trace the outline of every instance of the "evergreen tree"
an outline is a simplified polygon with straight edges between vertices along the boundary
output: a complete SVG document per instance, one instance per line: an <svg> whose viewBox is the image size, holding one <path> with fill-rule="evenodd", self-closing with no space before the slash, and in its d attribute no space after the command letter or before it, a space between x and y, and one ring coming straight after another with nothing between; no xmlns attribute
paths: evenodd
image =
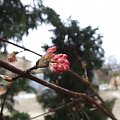
<svg viewBox="0 0 120 120"><path fill-rule="evenodd" d="M92 70L96 68L100 68L102 64L104 55L104 51L102 48L102 39L101 41L102 36L99 34L97 34L98 27L94 29L90 26L81 29L77 21L69 19L68 24L64 24L58 25L54 30L50 30L54 33L54 37L51 38L54 46L55 44L57 47L57 53L64 53L68 55L68 58L70 62L70 68L75 72L81 76L82 76L86 75L85 71L84 71L82 62L83 62L87 65L86 69L89 80L92 80L92 75L93 77ZM64 107L63 109L55 111L55 113L51 115L46 116L45 119L48 120L62 120L60 119L67 120L87 120L87 117L91 119L91 120L95 119L102 120L104 119L104 116L98 111L93 114L90 110L93 106L88 103L84 103L86 102L82 100L77 101L79 102L75 102L75 104L68 107ZM50 78L50 82L51 82L60 86L67 89L78 92L84 92L89 95L91 95L94 93L91 93L90 89L84 84L75 76L69 72L65 72L67 73L59 74L51 74L47 73L47 76L51 77ZM43 103L43 107L52 109L62 105L66 105L68 103L72 101L74 101L74 99L60 93L56 92L56 96L52 91L51 93L49 89L48 92L43 93L42 95L38 97L38 101ZM49 48L46 44L45 49Z"/></svg>
<svg viewBox="0 0 120 120"><path fill-rule="evenodd" d="M51 23L54 27L57 23L57 26L59 21L60 23L60 20L58 16L54 10L48 7L45 7L42 2L41 0L36 0L38 1L33 0L33 4L29 5L30 4L25 5L20 1L22 0L0 0L0 33L0 37L5 38L8 40L13 40L18 42L22 41L23 34L24 35L28 35L30 29L37 29L38 26L42 25L42 23L47 23L45 24ZM3 46L4 50L4 52L7 52L6 46L7 44L3 42L0 42L0 50Z"/></svg>

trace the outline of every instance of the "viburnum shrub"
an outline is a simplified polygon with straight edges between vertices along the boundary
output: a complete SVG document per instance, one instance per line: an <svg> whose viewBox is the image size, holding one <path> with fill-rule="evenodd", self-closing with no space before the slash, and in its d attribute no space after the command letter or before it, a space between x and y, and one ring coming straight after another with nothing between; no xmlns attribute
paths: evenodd
<svg viewBox="0 0 120 120"><path fill-rule="evenodd" d="M68 71L69 69L70 62L68 61L67 56L66 54L61 54L63 53L59 54L55 54L54 52L56 51L56 46L55 46L48 48L46 54L44 55L37 61L36 66L37 68L42 67L44 67L49 66L49 67L51 71L52 72L61 73L65 71Z"/></svg>
<svg viewBox="0 0 120 120"><path fill-rule="evenodd" d="M72 98L76 98L76 100L80 100L80 98L84 99L86 102L94 105L100 110L108 116L113 120L117 120L113 114L105 107L100 104L93 98L89 96L85 93L80 93L68 90L52 83L49 83L49 82L36 77L29 72L35 69L48 67L53 73L62 73L66 71L69 71L70 73L78 78L91 89L101 102L103 102L100 97L92 87L89 82L87 78L87 81L85 76L84 78L80 76L76 73L74 71L70 70L70 63L68 59L67 60L67 55L62 53L58 54L55 53L57 48L56 46L55 46L48 48L45 55L40 55L37 53L28 49L15 44L8 41L4 39L0 38L1 41L3 42L7 42L23 49L33 53L42 57L36 62L36 65L29 69L25 71L20 70L19 68L15 68L15 67L7 63L8 62L15 62L17 61L16 56L18 53L19 52L14 52L7 55L7 62L0 60L0 67L4 68L13 72L17 74L17 76L13 77L5 75L0 74L0 83L3 83L1 87L0 85L0 94L2 95L4 94L2 103L1 104L0 120L5 120L3 113L3 109L5 104L7 94L9 90L8 88L12 87L12 82L16 80L18 79L16 78L22 77L30 79L50 88L60 92L71 97ZM82 67L86 73L86 77L87 75L87 73L86 68L87 64L84 60L84 62L82 62ZM54 111L63 107L65 106L63 106L53 109L53 111ZM37 117L34 117L31 119L35 118ZM71 103L67 103L70 104L71 106ZM50 112L52 111L51 109Z"/></svg>
<svg viewBox="0 0 120 120"><path fill-rule="evenodd" d="M64 72L64 71L68 71L70 67L69 68L70 63L67 58L67 55L65 54L55 54L57 47L55 46L48 48L45 55L41 56L41 57L36 63L35 68L34 66L31 70L30 68L30 71L34 69L47 67L49 68L51 72L55 73L59 73L57 74ZM6 90L5 88L10 86L12 82L12 78L9 76L4 75L0 75L1 83L2 81L3 85L0 89L0 93L3 94L7 91ZM12 53L8 54L6 58L7 60L7 62L12 63L10 62L15 62L17 61L17 57L15 56L20 52L15 52L15 51ZM4 87L4 91L3 89Z"/></svg>

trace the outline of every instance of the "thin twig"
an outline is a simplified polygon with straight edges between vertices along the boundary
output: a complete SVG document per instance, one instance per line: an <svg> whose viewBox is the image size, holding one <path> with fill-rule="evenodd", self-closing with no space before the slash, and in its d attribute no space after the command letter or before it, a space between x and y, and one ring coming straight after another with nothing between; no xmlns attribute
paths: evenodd
<svg viewBox="0 0 120 120"><path fill-rule="evenodd" d="M69 72L75 76L82 82L88 86L92 91L92 92L96 93L95 94L102 103L103 105L104 103L103 99L99 96L97 92L93 87L89 81L91 81L87 79L83 77L82 77L78 74L72 70L70 68Z"/></svg>
<svg viewBox="0 0 120 120"><path fill-rule="evenodd" d="M93 104L100 110L109 117L113 120L118 120L114 117L116 116L111 115L110 113L106 108L99 104L92 98L88 96L84 93L80 93L71 91L69 90L56 85L48 82L49 81L45 81L32 75L21 70L16 68L13 66L5 62L0 60L0 66L17 74L21 76L22 77L30 79L39 83L50 88L62 93L72 97L75 98L81 98L88 102L89 103Z"/></svg>
<svg viewBox="0 0 120 120"><path fill-rule="evenodd" d="M70 106L75 104L81 100L81 98L77 98L79 99L76 99L66 104L60 106L53 109L51 109L48 111L34 117L31 117L30 120L33 119L46 115L48 115L50 113L54 112L58 110L60 110L66 107L70 107ZM83 108L83 106L80 107Z"/></svg>
<svg viewBox="0 0 120 120"><path fill-rule="evenodd" d="M76 54L78 53L76 52L75 52L77 59L81 62L82 66L83 70L84 68L85 76L87 78L84 78L80 76L78 76L80 75L75 72L71 70L69 71L78 78L80 79L78 80L81 80L84 84L88 85L88 86L92 91L93 92L94 92L97 97L101 102L104 106L105 108L106 106L106 110L107 109L106 105L105 105L103 100L99 95L97 91L95 90L91 84L89 78L88 80L87 68L86 70L87 65L86 61L82 61L82 58ZM108 111L109 111L109 110L108 109Z"/></svg>
<svg viewBox="0 0 120 120"><path fill-rule="evenodd" d="M8 43L20 48L26 50L24 51L28 51L35 54L39 56L43 56L31 50L21 46L11 42L3 38L0 38L0 41Z"/></svg>
<svg viewBox="0 0 120 120"><path fill-rule="evenodd" d="M97 92L93 87L89 81L89 80L82 77L78 74L72 70L70 68L69 72L75 76L80 80L82 81L80 82L82 82L88 86L91 91L92 89L92 91L98 98L101 102L103 106L107 109L110 114L114 116L112 113L113 112L110 112L104 103L103 99L101 98Z"/></svg>
<svg viewBox="0 0 120 120"><path fill-rule="evenodd" d="M10 80L11 79L7 80L9 79L5 79L6 81L11 82L12 82L21 77L22 76L18 75L14 77ZM36 66L34 66L30 68L25 71L26 73L30 73L32 70L36 69Z"/></svg>
<svg viewBox="0 0 120 120"><path fill-rule="evenodd" d="M72 75L76 76L79 80L82 80L80 81L87 85L89 86L90 84L89 80L83 77L82 77L71 69L69 71Z"/></svg>
<svg viewBox="0 0 120 120"><path fill-rule="evenodd" d="M68 107L74 104L77 104L75 103L81 100L81 98L80 98L73 100L73 101L68 103L64 105L62 105L53 109L51 109L47 112L45 112L41 114L31 118L29 119L34 119L48 114L54 112L58 110L61 110L63 108Z"/></svg>
<svg viewBox="0 0 120 120"><path fill-rule="evenodd" d="M90 120L90 118L88 114L83 110L82 111L85 116L87 120Z"/></svg>
<svg viewBox="0 0 120 120"><path fill-rule="evenodd" d="M89 80L83 77L82 77L78 74L72 70L70 68L69 72L75 76L82 82L88 86L92 91L92 92L96 93L95 94L102 103L103 105L104 103L104 102L100 96L99 96L97 92L93 87L89 81Z"/></svg>
<svg viewBox="0 0 120 120"><path fill-rule="evenodd" d="M6 92L3 99L3 102L1 106L1 110L0 115L3 116L3 111L6 100L6 98L8 94L10 87L9 87Z"/></svg>

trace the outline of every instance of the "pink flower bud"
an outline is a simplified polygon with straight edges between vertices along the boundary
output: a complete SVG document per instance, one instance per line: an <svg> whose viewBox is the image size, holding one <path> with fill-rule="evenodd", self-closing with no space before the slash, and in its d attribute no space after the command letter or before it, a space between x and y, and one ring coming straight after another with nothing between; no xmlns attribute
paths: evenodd
<svg viewBox="0 0 120 120"><path fill-rule="evenodd" d="M64 67L63 64L58 64L58 71L63 72L64 71Z"/></svg>
<svg viewBox="0 0 120 120"><path fill-rule="evenodd" d="M61 73L65 71L68 71L69 69L70 62L67 60L67 55L65 54L58 54L56 55L52 58L49 66L51 71L52 72Z"/></svg>
<svg viewBox="0 0 120 120"><path fill-rule="evenodd" d="M69 70L69 66L68 65L64 65L64 71L68 71Z"/></svg>
<svg viewBox="0 0 120 120"><path fill-rule="evenodd" d="M51 60L53 62L57 61L58 59L59 58L55 55Z"/></svg>
<svg viewBox="0 0 120 120"><path fill-rule="evenodd" d="M46 54L41 57L36 63L37 68L41 67L45 67L49 66L49 67L51 71L52 72L61 73L65 71L68 71L69 69L70 62L68 61L67 56L66 54L61 54L63 53L59 54L54 54L54 53L56 50L56 46L54 46L49 48L48 47Z"/></svg>
<svg viewBox="0 0 120 120"><path fill-rule="evenodd" d="M2 85L0 88L0 95L1 95L5 94L6 90Z"/></svg>
<svg viewBox="0 0 120 120"><path fill-rule="evenodd" d="M65 60L61 58L56 61L59 63L64 63Z"/></svg>
<svg viewBox="0 0 120 120"><path fill-rule="evenodd" d="M62 58L66 59L67 57L67 55L65 54L63 54Z"/></svg>
<svg viewBox="0 0 120 120"><path fill-rule="evenodd" d="M70 65L70 63L66 58L65 60L65 64Z"/></svg>
<svg viewBox="0 0 120 120"><path fill-rule="evenodd" d="M16 56L16 54L12 53L10 54L8 54L7 57L8 62L13 62L17 61Z"/></svg>
<svg viewBox="0 0 120 120"><path fill-rule="evenodd" d="M57 66L58 68L57 63L52 63L49 65L51 72L56 72Z"/></svg>
<svg viewBox="0 0 120 120"><path fill-rule="evenodd" d="M55 52L56 50L56 46L54 46L47 49L47 54L51 54Z"/></svg>
<svg viewBox="0 0 120 120"><path fill-rule="evenodd" d="M56 56L59 58L60 58L64 55L62 54L57 54Z"/></svg>

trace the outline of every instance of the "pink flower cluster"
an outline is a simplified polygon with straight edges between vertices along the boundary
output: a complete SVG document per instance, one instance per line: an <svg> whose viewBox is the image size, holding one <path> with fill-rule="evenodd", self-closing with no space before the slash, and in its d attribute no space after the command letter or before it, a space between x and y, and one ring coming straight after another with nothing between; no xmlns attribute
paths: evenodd
<svg viewBox="0 0 120 120"><path fill-rule="evenodd" d="M54 53L56 50L56 46L49 48L48 49L46 55L52 56L51 57L49 64L49 67L52 72L62 73L62 72L70 70L69 69L69 67L70 63L67 58L67 55L65 54L54 54Z"/></svg>

